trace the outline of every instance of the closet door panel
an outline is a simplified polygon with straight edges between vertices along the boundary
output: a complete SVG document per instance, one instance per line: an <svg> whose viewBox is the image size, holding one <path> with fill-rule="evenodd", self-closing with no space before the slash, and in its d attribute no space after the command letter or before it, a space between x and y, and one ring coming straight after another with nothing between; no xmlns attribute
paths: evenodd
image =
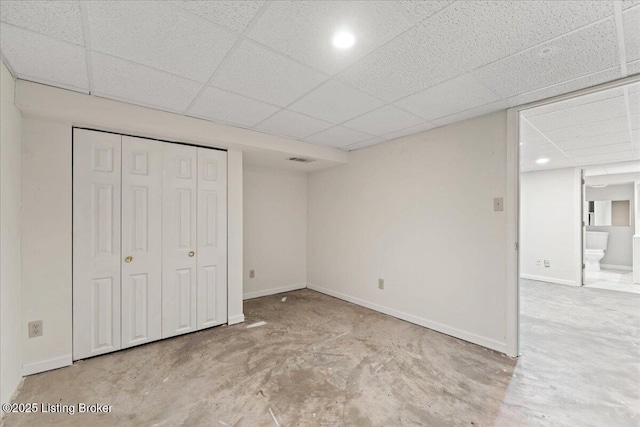
<svg viewBox="0 0 640 427"><path fill-rule="evenodd" d="M197 148L176 144L163 144L163 193L162 226L163 246L162 268L163 272L162 295L162 336L167 337L197 330L197 283L196 258L197 242L196 238L197 226Z"/></svg>
<svg viewBox="0 0 640 427"><path fill-rule="evenodd" d="M161 219L162 205L162 155L163 143L153 140L123 136L122 147L122 327L122 347L125 348L162 338L161 298L162 294L162 223Z"/></svg>
<svg viewBox="0 0 640 427"><path fill-rule="evenodd" d="M219 325L227 322L227 153L223 151L201 148L197 148L198 162L198 177L197 181L198 203L197 224L198 228L197 239L197 279L198 305L197 309L198 321L198 329Z"/></svg>
<svg viewBox="0 0 640 427"><path fill-rule="evenodd" d="M73 359L76 360L121 349L121 225L120 221L121 201L121 135L75 129L73 151Z"/></svg>

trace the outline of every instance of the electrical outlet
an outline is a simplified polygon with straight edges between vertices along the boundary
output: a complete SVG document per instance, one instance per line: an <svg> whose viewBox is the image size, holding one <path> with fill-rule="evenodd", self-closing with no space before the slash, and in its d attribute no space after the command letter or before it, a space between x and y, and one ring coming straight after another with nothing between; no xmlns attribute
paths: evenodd
<svg viewBox="0 0 640 427"><path fill-rule="evenodd" d="M537 266L541 266L541 260L537 260L536 263Z"/></svg>
<svg viewBox="0 0 640 427"><path fill-rule="evenodd" d="M378 288L383 290L384 288L384 279L380 278L378 280Z"/></svg>
<svg viewBox="0 0 640 427"><path fill-rule="evenodd" d="M544 260L544 264L545 268L549 268L550 266L550 261L548 260Z"/></svg>
<svg viewBox="0 0 640 427"><path fill-rule="evenodd" d="M251 269L253 270L250 270L249 274L249 278L255 278L255 270Z"/></svg>
<svg viewBox="0 0 640 427"><path fill-rule="evenodd" d="M43 325L42 320L37 320L39 321L33 321L28 323L29 331L29 338L37 337L43 335Z"/></svg>
<svg viewBox="0 0 640 427"><path fill-rule="evenodd" d="M494 211L503 211L503 198L494 198L493 201L494 207Z"/></svg>

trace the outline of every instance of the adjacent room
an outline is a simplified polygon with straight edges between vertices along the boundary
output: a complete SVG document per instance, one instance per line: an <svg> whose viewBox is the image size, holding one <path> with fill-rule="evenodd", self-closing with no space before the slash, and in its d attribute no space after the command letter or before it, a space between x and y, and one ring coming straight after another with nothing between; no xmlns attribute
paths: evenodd
<svg viewBox="0 0 640 427"><path fill-rule="evenodd" d="M0 393L2 426L345 426L639 426L640 416L640 1L203 1L1 0L0 5Z"/></svg>

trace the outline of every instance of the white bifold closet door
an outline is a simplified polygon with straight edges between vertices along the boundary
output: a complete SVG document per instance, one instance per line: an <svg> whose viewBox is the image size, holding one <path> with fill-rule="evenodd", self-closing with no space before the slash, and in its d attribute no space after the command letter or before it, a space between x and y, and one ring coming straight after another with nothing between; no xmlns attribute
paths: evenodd
<svg viewBox="0 0 640 427"><path fill-rule="evenodd" d="M162 337L168 337L224 323L227 319L226 236L227 221L226 152L175 144L164 145L163 191L163 281L162 304Z"/></svg>
<svg viewBox="0 0 640 427"><path fill-rule="evenodd" d="M73 184L73 359L77 360L216 325L227 323L227 159L226 152L96 131L74 129Z"/></svg>
<svg viewBox="0 0 640 427"><path fill-rule="evenodd" d="M75 129L74 133L73 178L73 355L75 359L93 356L121 349L121 221L121 135Z"/></svg>
<svg viewBox="0 0 640 427"><path fill-rule="evenodd" d="M162 264L162 142L147 139L122 136L122 143L122 284L121 306L122 332L122 349L161 338Z"/></svg>

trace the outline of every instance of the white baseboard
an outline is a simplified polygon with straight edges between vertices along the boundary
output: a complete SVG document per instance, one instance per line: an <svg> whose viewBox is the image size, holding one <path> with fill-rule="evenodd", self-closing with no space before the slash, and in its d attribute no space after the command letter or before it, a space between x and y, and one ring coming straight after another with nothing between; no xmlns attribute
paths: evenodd
<svg viewBox="0 0 640 427"><path fill-rule="evenodd" d="M606 264L602 264L600 265L601 269L612 269L628 271L633 271L633 270L632 266L620 265Z"/></svg>
<svg viewBox="0 0 640 427"><path fill-rule="evenodd" d="M541 276L526 274L520 274L520 278L526 279L545 282L574 286L581 286L573 280L564 279L560 279L551 277Z"/></svg>
<svg viewBox="0 0 640 427"><path fill-rule="evenodd" d="M315 285L307 283L307 288L340 299L383 313L414 324L428 328L447 335L504 353L506 353L507 347L505 342L498 341L455 328L430 320L373 303L351 296Z"/></svg>
<svg viewBox="0 0 640 427"><path fill-rule="evenodd" d="M72 355L70 354L64 356L26 364L23 364L22 369L22 374L25 376L31 375L72 365Z"/></svg>
<svg viewBox="0 0 640 427"><path fill-rule="evenodd" d="M243 296L243 300L246 300L275 294L297 290L306 288L308 284L296 284L278 287L260 291L252 292L245 293Z"/></svg>
<svg viewBox="0 0 640 427"><path fill-rule="evenodd" d="M232 325L240 323L242 323L245 321L245 317L244 314L239 314L241 315L230 316L228 319L228 325Z"/></svg>

